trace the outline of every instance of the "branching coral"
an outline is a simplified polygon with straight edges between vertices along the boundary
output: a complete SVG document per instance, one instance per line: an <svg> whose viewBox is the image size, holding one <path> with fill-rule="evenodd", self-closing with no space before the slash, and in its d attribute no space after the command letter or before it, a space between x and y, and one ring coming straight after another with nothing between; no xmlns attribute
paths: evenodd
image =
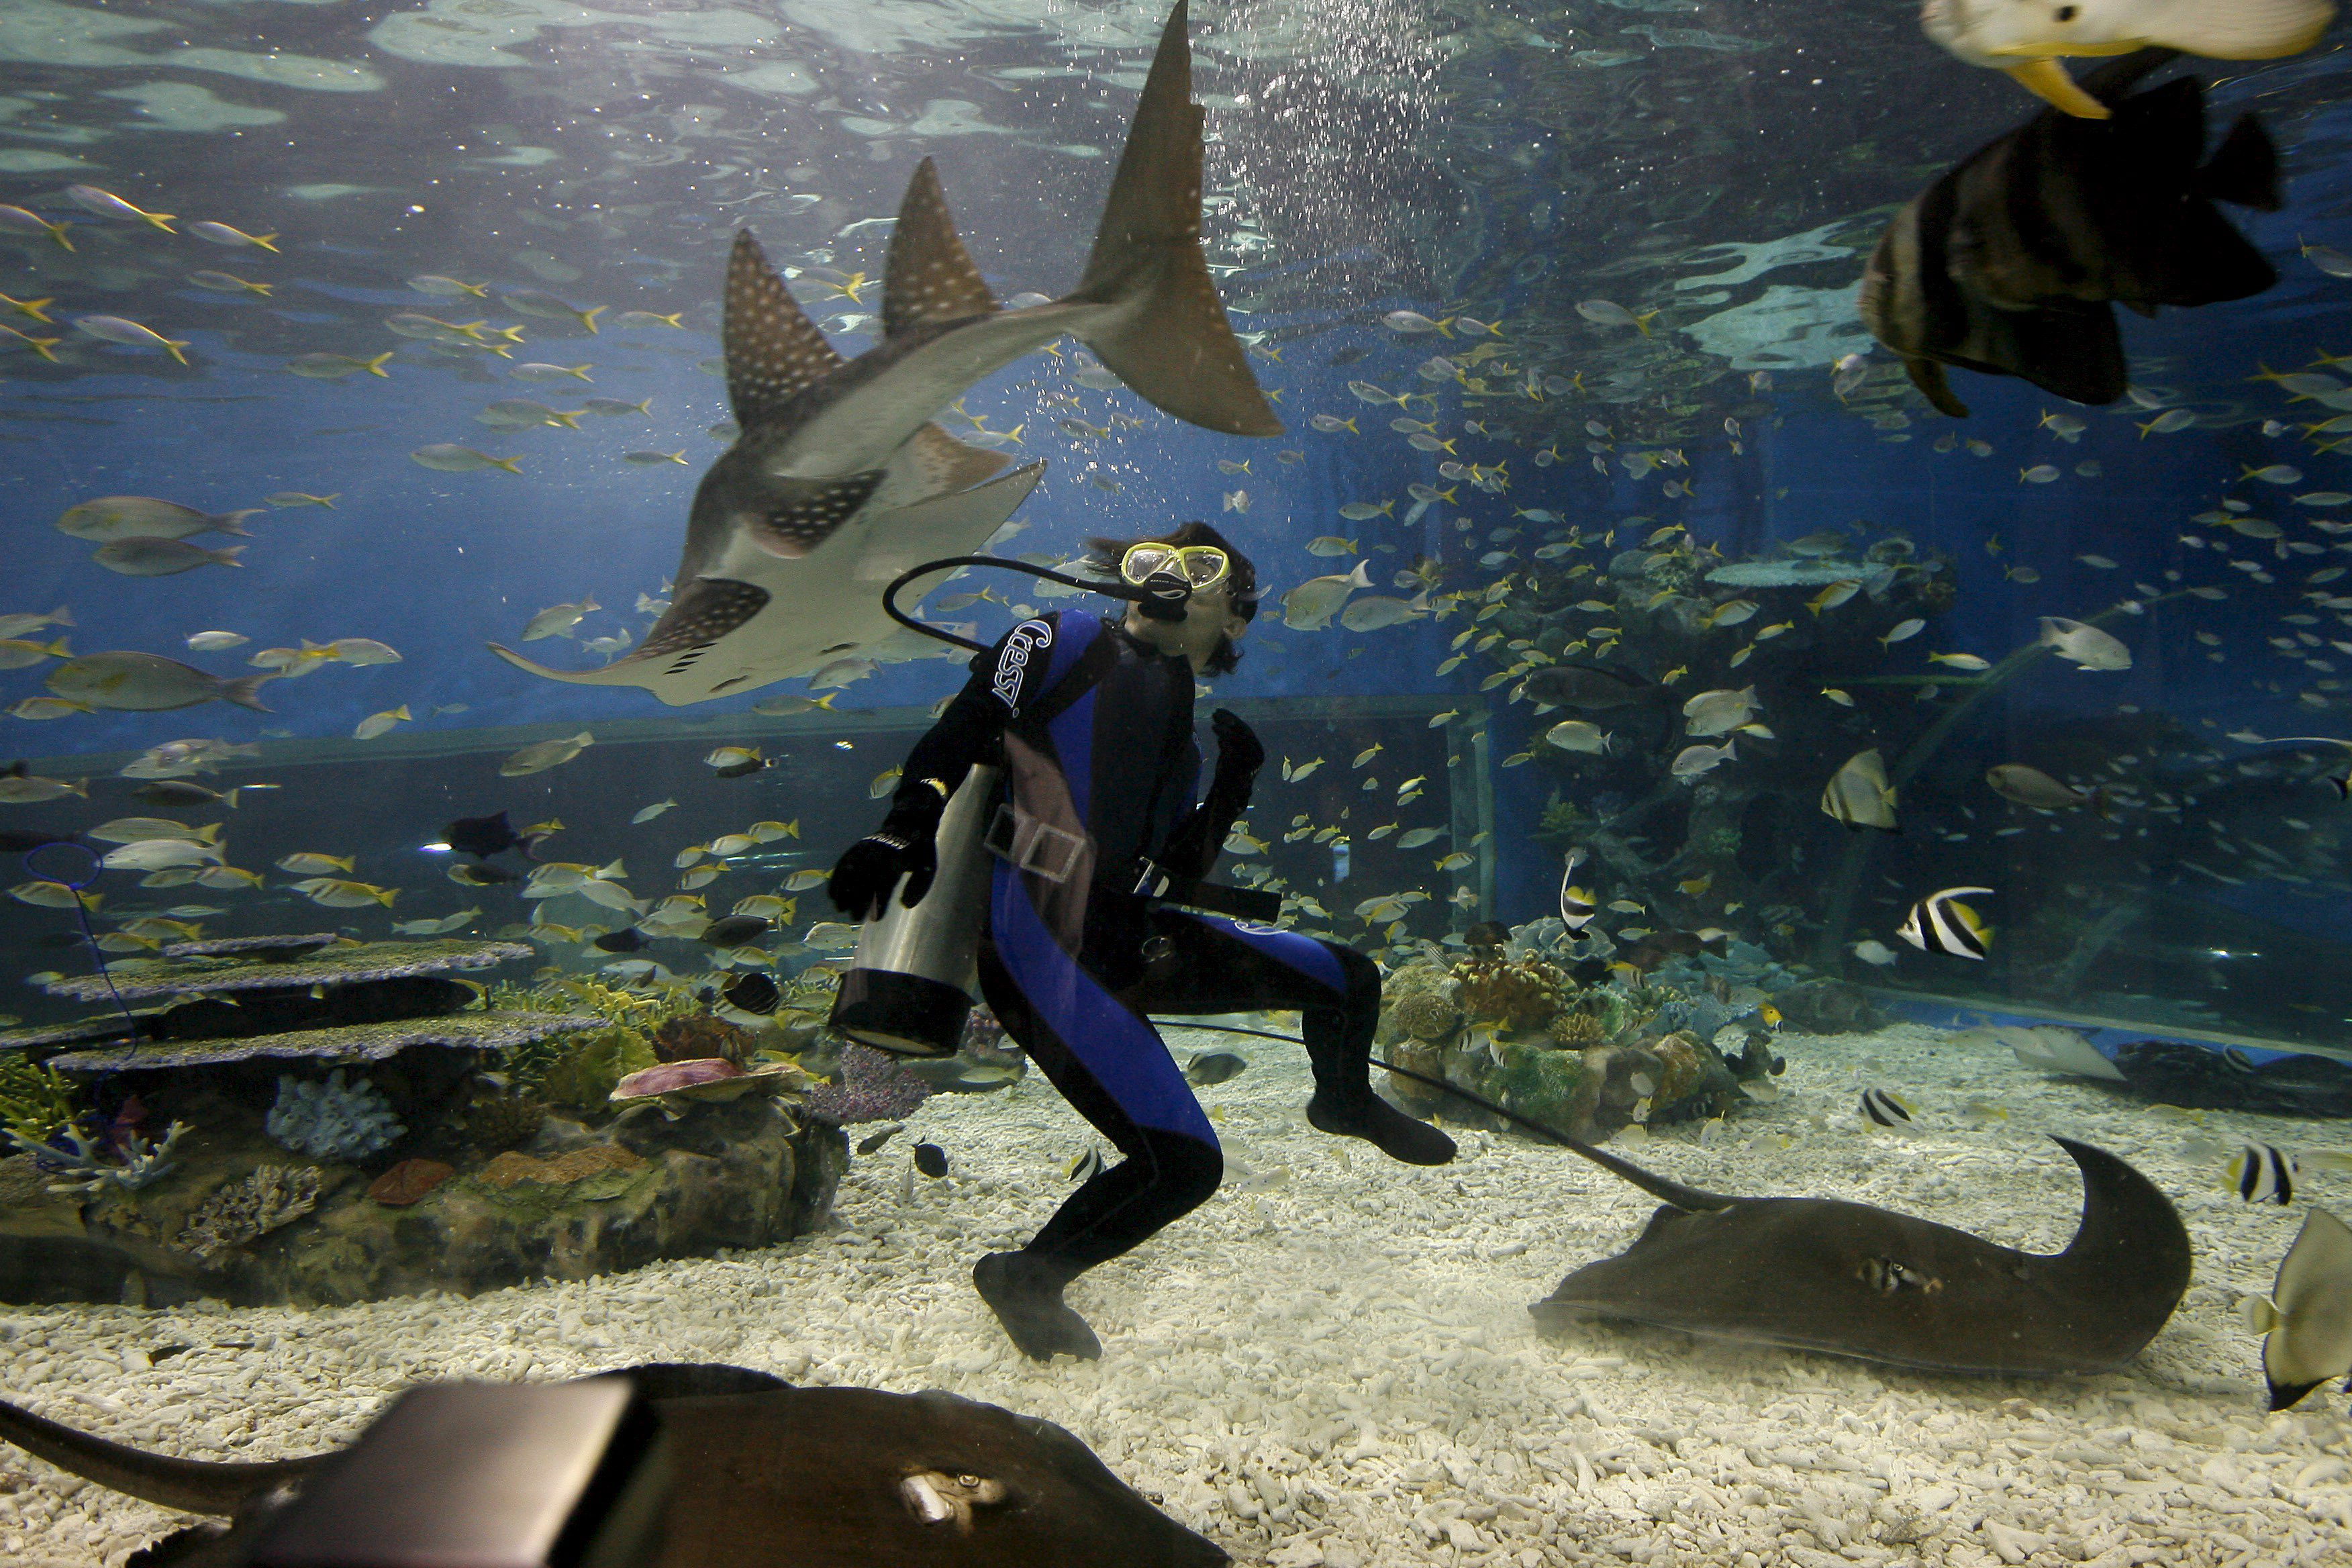
<svg viewBox="0 0 2352 1568"><path fill-rule="evenodd" d="M11 1129L5 1135L45 1165L55 1167L65 1179L48 1184L52 1192L78 1191L93 1195L108 1192L128 1193L144 1187L173 1170L176 1163L171 1158L181 1137L194 1129L184 1122L173 1121L160 1142L152 1142L135 1131L123 1134L111 1143L88 1137L78 1128L68 1127L63 1134L73 1147L70 1155L47 1144L33 1142ZM119 1160L102 1157L110 1150L120 1155Z"/></svg>
<svg viewBox="0 0 2352 1568"><path fill-rule="evenodd" d="M222 1251L246 1244L311 1211L317 1204L322 1173L318 1167L263 1164L241 1180L221 1188L200 1205L173 1245L207 1262Z"/></svg>
<svg viewBox="0 0 2352 1568"><path fill-rule="evenodd" d="M44 1146L62 1131L78 1123L80 1112L74 1082L61 1072L28 1062L21 1054L11 1054L0 1059L0 1125L26 1143Z"/></svg>

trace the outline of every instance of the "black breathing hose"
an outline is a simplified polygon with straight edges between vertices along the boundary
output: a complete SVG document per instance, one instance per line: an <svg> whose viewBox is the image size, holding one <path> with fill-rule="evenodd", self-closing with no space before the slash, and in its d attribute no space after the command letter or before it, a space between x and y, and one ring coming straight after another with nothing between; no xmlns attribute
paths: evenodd
<svg viewBox="0 0 2352 1568"><path fill-rule="evenodd" d="M1141 586L1082 579L1020 561L987 555L958 555L922 563L899 574L885 588L881 601L886 613L902 626L921 634L981 654L991 651L989 646L924 622L900 609L896 596L917 578L960 566L982 566L1011 569L1070 587L1096 593L1138 604L1152 619L1181 619L1191 587L1171 574L1156 574Z"/></svg>

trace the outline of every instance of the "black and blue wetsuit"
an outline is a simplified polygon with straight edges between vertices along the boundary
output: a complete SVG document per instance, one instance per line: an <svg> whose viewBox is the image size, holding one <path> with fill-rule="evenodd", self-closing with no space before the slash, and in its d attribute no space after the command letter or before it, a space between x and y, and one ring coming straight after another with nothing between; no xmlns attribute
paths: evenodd
<svg viewBox="0 0 2352 1568"><path fill-rule="evenodd" d="M1376 1099L1367 1068L1381 991L1378 967L1351 948L1259 924L1192 912L1136 894L1139 875L1153 868L1181 879L1204 879L1247 801L1255 766L1225 752L1205 801L1194 802L1202 758L1193 738L1194 669L1099 616L1055 612L1024 622L972 663L973 678L908 756L893 820L947 797L975 762L1003 763L1007 798L991 838L996 859L979 973L985 1001L1059 1092L1125 1156L1082 1184L1021 1252L983 1258L974 1280L1026 1353L1100 1353L1090 1330L1061 1302L1061 1287L1083 1270L1127 1251L1205 1200L1217 1188L1223 1164L1214 1131L1149 1015L1298 1009L1316 1085L1308 1114L1318 1129L1370 1139L1400 1160L1439 1164L1454 1154L1450 1139Z"/></svg>

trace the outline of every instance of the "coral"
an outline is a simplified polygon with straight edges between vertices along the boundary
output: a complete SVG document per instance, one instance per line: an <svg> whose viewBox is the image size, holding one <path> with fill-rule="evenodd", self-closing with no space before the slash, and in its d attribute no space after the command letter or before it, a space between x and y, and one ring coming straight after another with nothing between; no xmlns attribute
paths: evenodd
<svg viewBox="0 0 2352 1568"><path fill-rule="evenodd" d="M545 1101L522 1093L485 1095L473 1100L466 1109L464 1120L468 1142L483 1151L495 1152L520 1146L537 1135L550 1110Z"/></svg>
<svg viewBox="0 0 2352 1568"><path fill-rule="evenodd" d="M740 1068L757 1047L757 1037L751 1030L709 1014L696 1014L665 1019L653 1029L649 1045L659 1062L669 1063L708 1058L722 1058Z"/></svg>
<svg viewBox="0 0 2352 1568"><path fill-rule="evenodd" d="M1540 842L1558 847L1567 847L1582 841L1596 825L1596 819L1581 807L1555 795L1543 808L1537 831L1531 836Z"/></svg>
<svg viewBox="0 0 2352 1568"><path fill-rule="evenodd" d="M852 1044L843 1049L835 1082L812 1087L803 1096L807 1110L814 1116L839 1125L902 1119L912 1112L931 1092L931 1087L899 1068L887 1054Z"/></svg>
<svg viewBox="0 0 2352 1568"><path fill-rule="evenodd" d="M1470 1018L1500 1023L1517 1032L1542 1028L1573 992L1573 982L1560 967L1540 959L1473 958L1458 962L1454 967L1456 1000L1463 1013Z"/></svg>
<svg viewBox="0 0 2352 1568"><path fill-rule="evenodd" d="M1553 1044L1563 1048L1578 1049L1602 1043L1609 1035L1601 1018L1591 1013L1579 1010L1562 1013L1555 1016L1547 1032Z"/></svg>
<svg viewBox="0 0 2352 1568"><path fill-rule="evenodd" d="M318 1200L322 1174L318 1167L261 1164L243 1179L217 1190L197 1208L173 1245L208 1263L216 1254L247 1243L313 1210Z"/></svg>
<svg viewBox="0 0 2352 1568"><path fill-rule="evenodd" d="M46 1145L62 1131L77 1124L80 1114L74 1083L52 1068L34 1064L16 1054L0 1058L0 1125L28 1145Z"/></svg>
<svg viewBox="0 0 2352 1568"><path fill-rule="evenodd" d="M1589 1137L1601 1084L1585 1052L1515 1044L1496 1047L1493 1068L1474 1085L1480 1092L1516 1111L1580 1137Z"/></svg>
<svg viewBox="0 0 2352 1568"><path fill-rule="evenodd" d="M446 1016L357 1024L246 1037L166 1043L144 1042L130 1047L68 1052L51 1059L51 1066L77 1073L179 1068L266 1058L320 1058L352 1063L384 1060L414 1047L437 1046L454 1048L510 1048L545 1041L551 1053L559 1048L548 1037L594 1026L600 1019L576 1015L491 1011L457 1013Z"/></svg>
<svg viewBox="0 0 2352 1568"><path fill-rule="evenodd" d="M716 1057L663 1063L625 1076L610 1092L609 1099L616 1104L658 1100L666 1107L698 1100L731 1100L753 1089L772 1091L809 1082L808 1076L793 1061L762 1060L747 1068L727 1059Z"/></svg>
<svg viewBox="0 0 2352 1568"><path fill-rule="evenodd" d="M555 1106L585 1111L604 1109L614 1086L629 1074L657 1065L657 1058L642 1031L625 1026L613 1026L568 1037L561 1044L561 1051L534 1086L519 1071L514 1075L517 1088L534 1088Z"/></svg>
<svg viewBox="0 0 2352 1568"><path fill-rule="evenodd" d="M63 1174L68 1179L49 1184L50 1192L79 1192L94 1195L110 1191L126 1193L144 1187L175 1168L172 1156L182 1135L194 1129L184 1122L173 1121L160 1142L152 1143L138 1132L125 1132L108 1141L91 1139L74 1127L66 1128L62 1135L71 1145L70 1154L50 1144L33 1143L11 1129L5 1134L45 1168ZM110 1152L119 1156L111 1161L102 1156Z"/></svg>
<svg viewBox="0 0 2352 1568"><path fill-rule="evenodd" d="M455 1168L445 1162L415 1157L399 1162L373 1181L366 1191L368 1198L385 1206L408 1206L417 1202L455 1175Z"/></svg>
<svg viewBox="0 0 2352 1568"><path fill-rule="evenodd" d="M1693 837L1688 847L1701 856L1711 858L1727 858L1737 855L1742 846L1742 836L1737 826L1724 824L1706 830Z"/></svg>
<svg viewBox="0 0 2352 1568"><path fill-rule="evenodd" d="M339 1068L322 1083L280 1076L276 1101L265 1121L267 1134L281 1147L321 1160L353 1162L374 1153L406 1133L383 1095L364 1077L346 1084L344 1069Z"/></svg>
<svg viewBox="0 0 2352 1568"><path fill-rule="evenodd" d="M1450 1036L1460 1024L1461 1015L1458 1009L1436 990L1413 989L1396 998L1391 1007L1392 1022L1403 1034L1416 1040L1435 1041Z"/></svg>
<svg viewBox="0 0 2352 1568"><path fill-rule="evenodd" d="M475 1174L477 1179L496 1187L509 1188L525 1182L554 1185L572 1184L611 1171L629 1171L641 1168L647 1163L643 1156L619 1145L604 1144L581 1147L551 1159L541 1159L514 1152L503 1152Z"/></svg>
<svg viewBox="0 0 2352 1568"><path fill-rule="evenodd" d="M118 994L123 1002L222 991L306 989L485 968L533 954L534 949L521 942L461 939L434 942L386 942L321 950L289 962L270 963L190 960L126 976L127 964L110 964L115 987L110 992L107 975L61 977L44 985L50 994L92 1003Z"/></svg>

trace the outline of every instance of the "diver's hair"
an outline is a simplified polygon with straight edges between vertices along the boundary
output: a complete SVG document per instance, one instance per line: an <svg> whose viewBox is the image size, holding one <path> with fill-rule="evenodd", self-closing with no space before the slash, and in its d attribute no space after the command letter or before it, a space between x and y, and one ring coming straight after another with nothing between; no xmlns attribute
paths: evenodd
<svg viewBox="0 0 2352 1568"><path fill-rule="evenodd" d="M1255 619L1260 603L1255 563L1219 531L1202 521L1187 521L1168 534L1130 539L1095 537L1087 541L1087 568L1097 574L1117 577L1125 553L1137 543L1151 542L1180 548L1197 545L1212 546L1224 551L1230 561L1229 596L1234 614L1246 623ZM1229 637L1220 639L1220 645L1204 666L1206 674L1224 674L1237 667L1242 652Z"/></svg>

